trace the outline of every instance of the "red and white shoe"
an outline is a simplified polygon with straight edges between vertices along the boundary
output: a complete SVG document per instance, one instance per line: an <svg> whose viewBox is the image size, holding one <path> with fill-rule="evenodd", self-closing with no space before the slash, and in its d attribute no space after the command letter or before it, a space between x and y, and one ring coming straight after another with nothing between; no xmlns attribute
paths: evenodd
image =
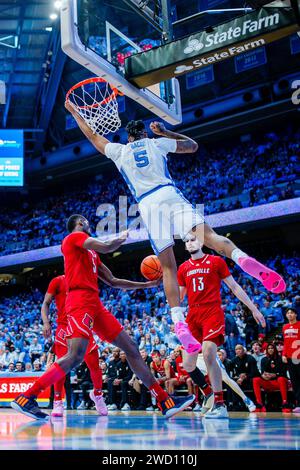
<svg viewBox="0 0 300 470"><path fill-rule="evenodd" d="M108 415L108 410L106 405L102 394L100 395L96 395L95 396L94 391L91 391L89 395L91 400L95 403L95 406L97 411L99 415L106 416Z"/></svg>
<svg viewBox="0 0 300 470"><path fill-rule="evenodd" d="M192 335L190 331L186 322L180 321L175 324L175 332L188 354L194 354L198 353L202 350L202 346L201 345Z"/></svg>
<svg viewBox="0 0 300 470"><path fill-rule="evenodd" d="M265 406L261 405L262 404L257 404L256 407L255 412L258 413L265 413L266 411L266 410Z"/></svg>
<svg viewBox="0 0 300 470"><path fill-rule="evenodd" d="M285 292L286 288L286 284L283 278L277 273L266 266L260 263L256 259L246 256L238 259L240 268L261 282L265 288L273 293L278 294Z"/></svg>
<svg viewBox="0 0 300 470"><path fill-rule="evenodd" d="M53 408L51 415L53 417L63 417L64 413L64 409L63 402L62 400L56 400L58 401L54 401Z"/></svg>

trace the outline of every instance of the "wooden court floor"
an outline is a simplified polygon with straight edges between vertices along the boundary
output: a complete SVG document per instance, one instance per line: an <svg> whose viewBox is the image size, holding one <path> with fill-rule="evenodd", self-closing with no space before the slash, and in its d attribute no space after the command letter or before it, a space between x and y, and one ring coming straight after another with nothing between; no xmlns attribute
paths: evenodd
<svg viewBox="0 0 300 470"><path fill-rule="evenodd" d="M207 420L200 417L199 413L185 412L170 420L166 420L157 412L110 412L109 417L99 417L95 411L68 411L63 419L59 418L51 419L47 422L34 421L8 408L0 409L0 450L138 450L177 450L184 449L211 450L216 449L227 450L285 450L289 449L300 450L300 415L273 413L230 413L230 420Z"/></svg>

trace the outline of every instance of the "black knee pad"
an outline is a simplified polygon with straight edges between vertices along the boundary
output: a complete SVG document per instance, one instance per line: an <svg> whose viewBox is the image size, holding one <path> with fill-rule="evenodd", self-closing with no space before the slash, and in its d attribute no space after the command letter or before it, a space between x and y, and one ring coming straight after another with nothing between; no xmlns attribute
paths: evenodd
<svg viewBox="0 0 300 470"><path fill-rule="evenodd" d="M202 373L198 367L196 367L192 372L188 372L189 376L191 377L195 384L199 386L201 388L205 387L207 385L204 374Z"/></svg>

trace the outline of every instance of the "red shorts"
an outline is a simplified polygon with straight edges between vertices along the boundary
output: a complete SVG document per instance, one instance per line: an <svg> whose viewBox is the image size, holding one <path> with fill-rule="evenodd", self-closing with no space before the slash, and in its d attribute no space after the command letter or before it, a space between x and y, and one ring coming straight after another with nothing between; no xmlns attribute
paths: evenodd
<svg viewBox="0 0 300 470"><path fill-rule="evenodd" d="M58 324L57 326L54 344L53 351L53 352L57 357L58 359L62 357L66 354L68 350L67 339L67 329L68 325L66 324ZM88 354L96 349L98 349L98 347L93 337L91 337L86 352L86 354Z"/></svg>
<svg viewBox="0 0 300 470"><path fill-rule="evenodd" d="M81 290L75 290L68 293L66 304L66 311L68 319L67 338L74 338L78 337L87 338L93 338L93 331L101 340L112 343L123 329L122 325L119 322L103 305L100 301L97 293Z"/></svg>
<svg viewBox="0 0 300 470"><path fill-rule="evenodd" d="M213 341L218 347L224 343L225 329L225 318L223 309L217 305L213 305L205 308L201 307L194 307L190 309L187 316L186 321L192 334L201 344L205 341Z"/></svg>

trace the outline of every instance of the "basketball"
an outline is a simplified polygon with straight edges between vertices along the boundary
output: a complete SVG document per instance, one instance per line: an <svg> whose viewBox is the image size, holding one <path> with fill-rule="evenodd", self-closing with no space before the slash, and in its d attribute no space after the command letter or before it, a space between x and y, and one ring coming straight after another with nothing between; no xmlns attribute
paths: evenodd
<svg viewBox="0 0 300 470"><path fill-rule="evenodd" d="M153 255L152 255L145 257L141 264L141 272L146 279L151 280L156 280L161 278L162 276L162 270L160 262L157 256Z"/></svg>

